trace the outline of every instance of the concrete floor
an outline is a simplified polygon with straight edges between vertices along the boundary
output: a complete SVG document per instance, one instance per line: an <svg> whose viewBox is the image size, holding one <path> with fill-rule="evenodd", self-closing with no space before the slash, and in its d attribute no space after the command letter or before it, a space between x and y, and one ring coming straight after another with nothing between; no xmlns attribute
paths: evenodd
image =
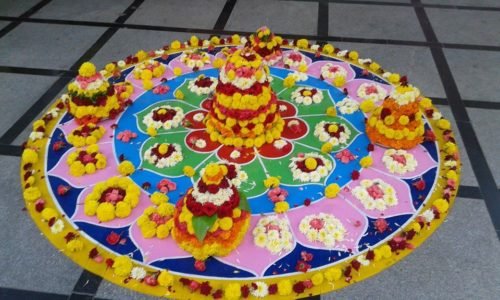
<svg viewBox="0 0 500 300"><path fill-rule="evenodd" d="M213 28L229 34L233 31L251 32L264 23L280 34L308 36L312 39L331 40L336 47L359 50L363 57L371 57L387 69L405 74L427 95L435 99L444 115L453 121L463 159L462 191L446 223L421 247L401 263L375 277L335 293L323 295L321 299L496 299L500 293L500 244L498 238L500 216L499 211L500 161L499 157L500 101L497 90L500 80L500 0L408 0L326 1L322 0L282 1L260 0L161 1L103 0L70 1L58 0L0 0L0 102L5 113L0 120L0 164L4 172L0 177L1 208L0 213L0 271L0 298L62 299L90 299L94 297L112 299L150 299L103 281L96 290L84 295L77 295L74 288L83 271L48 244L23 210L18 178L19 146L29 133L29 124L62 90L76 70L78 61L93 60L99 67L142 49L158 48L174 39L186 40L192 33L207 38ZM22 293L29 290L40 292L36 294ZM425 26L426 17L431 26Z"/></svg>

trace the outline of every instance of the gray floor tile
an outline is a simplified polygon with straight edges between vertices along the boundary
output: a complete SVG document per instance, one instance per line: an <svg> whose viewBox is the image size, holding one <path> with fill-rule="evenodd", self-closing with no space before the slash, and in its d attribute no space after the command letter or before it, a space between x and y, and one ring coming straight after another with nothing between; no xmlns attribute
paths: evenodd
<svg viewBox="0 0 500 300"><path fill-rule="evenodd" d="M459 149L462 162L461 177L461 184L469 186L478 186L478 183L471 166L470 158L468 156L461 136L458 130L450 108L447 106L438 105L437 107L444 117L451 121L452 125L452 129L455 135Z"/></svg>
<svg viewBox="0 0 500 300"><path fill-rule="evenodd" d="M224 0L212 0L208 1L202 0L193 0L188 2L181 0L171 0L167 1L159 0L148 0L139 6L139 7L125 23L138 24L156 25L191 28L199 28L210 29L214 26L223 7L226 1Z"/></svg>
<svg viewBox="0 0 500 300"><path fill-rule="evenodd" d="M39 2L38 0L25 0L21 1L17 0L3 0L1 1L0 2L0 15L7 16L11 16L15 17L19 16L24 13Z"/></svg>
<svg viewBox="0 0 500 300"><path fill-rule="evenodd" d="M24 205L18 176L19 168L19 158L0 156L0 163L4 175L0 176L0 186L2 186L2 198L5 204L0 211L0 238L3 242L0 248L0 268L2 272L0 279L0 287L24 289L63 294L69 294L81 273L81 269L51 245L40 232L26 212L22 211Z"/></svg>
<svg viewBox="0 0 500 300"><path fill-rule="evenodd" d="M471 44L500 46L500 19L497 12L468 10L425 8L426 11L439 41L448 43Z"/></svg>
<svg viewBox="0 0 500 300"><path fill-rule="evenodd" d="M116 285L105 280L103 280L97 292L96 297L101 298L112 300L134 299L135 300L153 300L158 298L153 297L142 294L122 287ZM161 299L166 299L165 297Z"/></svg>
<svg viewBox="0 0 500 300"><path fill-rule="evenodd" d="M0 21L0 31L2 29L10 23L11 22L5 21Z"/></svg>
<svg viewBox="0 0 500 300"><path fill-rule="evenodd" d="M425 39L413 7L384 6L374 5L350 4L344 4L330 3L329 8L329 35L366 38L409 40L423 41ZM390 10L390 17L387 16Z"/></svg>
<svg viewBox="0 0 500 300"><path fill-rule="evenodd" d="M435 64L429 49L425 47L386 45L371 44L351 43L334 43L335 46L341 49L357 50L363 58L370 58L379 63L385 70L402 74L407 75L411 83L419 87L424 94L430 97L444 97L445 95L443 87Z"/></svg>
<svg viewBox="0 0 500 300"><path fill-rule="evenodd" d="M116 61L122 59L131 54L135 54L137 51L142 49L147 50L158 49L168 44L172 41L177 39L181 41L187 41L193 34L187 33L156 31L128 29L120 29L102 48L91 60L99 67L102 67L106 64L112 61ZM208 38L208 36L206 35L195 34L201 38Z"/></svg>
<svg viewBox="0 0 500 300"><path fill-rule="evenodd" d="M32 16L37 18L60 19L73 20L92 21L113 22L132 2L132 0L122 0L118 1L112 0L97 0L75 1L68 5L68 2L64 0L54 0Z"/></svg>
<svg viewBox="0 0 500 300"><path fill-rule="evenodd" d="M94 27L72 26L48 24L22 23L0 40L0 65L44 68L63 69L67 69L95 42L106 29Z"/></svg>
<svg viewBox="0 0 500 300"><path fill-rule="evenodd" d="M9 113L4 113L0 119L0 135L4 134L7 129L20 117L24 114L24 113L57 79L56 77L25 75L0 73L0 88L1 92L0 103L3 111L8 111Z"/></svg>
<svg viewBox="0 0 500 300"><path fill-rule="evenodd" d="M437 4L458 5L475 6L490 7L499 7L500 5L500 1L496 0L422 0L422 3L427 4Z"/></svg>
<svg viewBox="0 0 500 300"><path fill-rule="evenodd" d="M500 70L497 68L500 63L500 53L498 52L449 49L445 49L445 54L460 92L462 99L500 102L497 91L500 75Z"/></svg>
<svg viewBox="0 0 500 300"><path fill-rule="evenodd" d="M368 0L371 2L386 2L403 3L409 3L412 1L410 0ZM360 2L365 1L367 0L365 0L353 0L353 2L362 1Z"/></svg>
<svg viewBox="0 0 500 300"><path fill-rule="evenodd" d="M500 159L498 155L500 148L498 136L498 132L500 131L500 124L499 111L493 110L480 109L468 108L467 110L477 136L483 151L487 159L488 164L495 178L497 184L500 188L500 169L497 167L500 166Z"/></svg>
<svg viewBox="0 0 500 300"><path fill-rule="evenodd" d="M313 2L280 1L259 0L255 1L238 1L226 26L226 30L233 30L248 31L252 32L264 25L268 26L273 31L278 33L307 34L311 35L317 33L317 24L318 4Z"/></svg>
<svg viewBox="0 0 500 300"><path fill-rule="evenodd" d="M408 257L391 268L370 279L339 291L322 296L322 300L345 299L491 299L496 299L500 291L500 244L494 230L483 200L458 198L446 222L424 244Z"/></svg>

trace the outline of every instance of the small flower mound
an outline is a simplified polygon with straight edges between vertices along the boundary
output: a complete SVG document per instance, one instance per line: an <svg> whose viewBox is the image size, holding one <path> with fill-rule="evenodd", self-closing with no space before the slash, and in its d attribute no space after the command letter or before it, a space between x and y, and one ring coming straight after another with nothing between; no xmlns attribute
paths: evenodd
<svg viewBox="0 0 500 300"><path fill-rule="evenodd" d="M344 67L330 63L327 63L321 67L321 78L323 79L327 79L332 81L339 77L345 79L347 76L347 71Z"/></svg>
<svg viewBox="0 0 500 300"><path fill-rule="evenodd" d="M396 196L396 192L394 188L390 185L380 179L365 179L360 181L360 186L355 187L352 191L353 196L354 196L361 202L365 209L370 210L375 210L383 211L390 207L394 206L398 204L398 200Z"/></svg>
<svg viewBox="0 0 500 300"><path fill-rule="evenodd" d="M405 174L416 170L418 164L417 161L412 154L404 150L388 149L384 153L382 160L384 164L388 171L394 174L404 175Z"/></svg>
<svg viewBox="0 0 500 300"><path fill-rule="evenodd" d="M189 81L188 86L189 90L194 93L198 95L207 95L213 92L215 89L217 85L218 81L216 78L212 77L207 77L203 74L199 76L194 80Z"/></svg>
<svg viewBox="0 0 500 300"><path fill-rule="evenodd" d="M295 90L291 95L291 99L298 104L303 104L307 106L308 106L314 103L316 104L320 103L323 99L323 93L315 88L305 87L300 87Z"/></svg>
<svg viewBox="0 0 500 300"><path fill-rule="evenodd" d="M305 57L298 51L292 51L292 52L285 54L283 58L283 61L285 68L297 68L302 65L307 65L307 63Z"/></svg>
<svg viewBox="0 0 500 300"><path fill-rule="evenodd" d="M143 213L137 220L137 224L139 227L144 238L152 238L156 237L160 239L163 239L168 237L172 228L173 228L174 222L173 216L175 208L174 204L166 203L167 202L159 204L158 206L151 206L145 209Z"/></svg>
<svg viewBox="0 0 500 300"><path fill-rule="evenodd" d="M162 128L166 130L179 127L184 119L184 113L181 107L173 107L169 105L162 105L157 107L150 112L146 115L144 117L142 121L148 128L158 129Z"/></svg>
<svg viewBox="0 0 500 300"><path fill-rule="evenodd" d="M83 146L95 144L101 139L105 132L105 128L102 126L98 126L92 123L79 126L75 129L66 137L68 142L72 145L76 147L83 147Z"/></svg>
<svg viewBox="0 0 500 300"><path fill-rule="evenodd" d="M140 189L129 177L125 177L121 178L117 177L113 177L105 181L97 183L94 187L91 193L86 196L84 203L84 213L88 216L96 216L100 222L108 222L116 218L127 218L131 213L132 209L136 207L139 203Z"/></svg>
<svg viewBox="0 0 500 300"><path fill-rule="evenodd" d="M185 64L188 68L195 70L195 71L204 67L205 65L210 64L210 58L207 52L202 51L198 50L187 50L182 53L180 57L180 61Z"/></svg>
<svg viewBox="0 0 500 300"><path fill-rule="evenodd" d="M346 97L341 101L336 104L337 107L339 111L343 114L351 114L359 110L359 103L349 97Z"/></svg>
<svg viewBox="0 0 500 300"><path fill-rule="evenodd" d="M315 126L314 135L322 142L329 142L332 146L336 146L340 144L347 144L348 139L350 138L351 132L348 127L340 123L336 122L331 122L321 121Z"/></svg>
<svg viewBox="0 0 500 300"><path fill-rule="evenodd" d="M378 84L374 83L364 83L359 86L359 87L357 91L357 95L362 99L366 100L370 100L374 102L377 102L383 100L387 95L387 91Z"/></svg>
<svg viewBox="0 0 500 300"><path fill-rule="evenodd" d="M254 241L255 245L261 248L265 248L273 254L277 254L283 251L288 251L292 250L293 246L293 237L289 227L288 221L286 219L275 216L266 216L261 218L252 233L254 237Z"/></svg>
<svg viewBox="0 0 500 300"><path fill-rule="evenodd" d="M331 161L325 158L321 155L317 153L312 152L298 156L300 157L292 157L289 167L293 175L293 179L302 182L318 182L329 174L333 167Z"/></svg>
<svg viewBox="0 0 500 300"><path fill-rule="evenodd" d="M183 156L180 144L156 143L154 145L146 150L144 154L144 159L158 168L172 167L176 165L183 160Z"/></svg>
<svg viewBox="0 0 500 300"><path fill-rule="evenodd" d="M346 233L346 231L342 223L336 218L332 215L324 213L318 213L320 214L309 215L303 218L299 224L299 228L300 232L304 234L309 241L314 242L319 242L323 244L327 247L331 248L335 247L336 243L343 241Z"/></svg>
<svg viewBox="0 0 500 300"><path fill-rule="evenodd" d="M86 174L94 174L98 170L104 169L106 166L106 158L99 150L99 146L96 144L89 146L85 149L76 150L70 154L67 159L67 163L69 166L69 171L72 176L78 177L82 176Z"/></svg>
<svg viewBox="0 0 500 300"><path fill-rule="evenodd" d="M151 59L146 61L145 61L137 65L133 71L134 78L138 80L151 80L154 78L159 78L165 73L166 67L166 66L158 61Z"/></svg>

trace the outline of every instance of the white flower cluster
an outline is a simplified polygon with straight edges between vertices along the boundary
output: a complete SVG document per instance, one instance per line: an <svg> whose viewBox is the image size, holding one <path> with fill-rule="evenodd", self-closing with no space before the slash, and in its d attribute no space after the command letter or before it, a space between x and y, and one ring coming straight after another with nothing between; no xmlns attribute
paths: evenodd
<svg viewBox="0 0 500 300"><path fill-rule="evenodd" d="M284 55L283 59L283 63L291 68L296 68L303 64L306 64L305 56L303 55L298 51L294 51ZM300 55L301 59L297 61L290 58L290 55L294 55L295 56Z"/></svg>
<svg viewBox="0 0 500 300"><path fill-rule="evenodd" d="M293 91L291 95L291 99L295 102L299 104L303 104L307 106L311 105L313 103L318 104L319 102L320 104L323 99L323 94L321 91L314 88L308 87L300 87ZM313 90L317 91L315 92L317 93L313 94Z"/></svg>
<svg viewBox="0 0 500 300"><path fill-rule="evenodd" d="M331 123L331 124L325 121L322 121L315 126L314 135L315 136L322 142L328 142L332 144L334 146L336 146L340 144L346 144L351 134L351 132L347 126L342 125L339 123ZM325 125L327 124L332 125L336 125L339 129L341 125L342 126L344 127L344 131L340 133L339 137L332 137L329 132L328 133L325 129Z"/></svg>
<svg viewBox="0 0 500 300"><path fill-rule="evenodd" d="M391 93L391 98L394 99L397 104L401 106L404 105L411 103L417 100L420 95L420 92L418 88L411 85L407 85L410 89L403 92L399 91L398 88L394 89Z"/></svg>
<svg viewBox="0 0 500 300"><path fill-rule="evenodd" d="M282 149L287 145L287 142L286 141L282 139L278 139L273 142L273 146L276 148L281 150Z"/></svg>
<svg viewBox="0 0 500 300"><path fill-rule="evenodd" d="M144 116L143 121L142 121L148 128L151 127L158 129L162 127L167 130L179 127L179 126L184 118L184 113L182 108L178 107L173 107L169 105L164 105L157 107L153 110ZM154 120L153 117L154 113L152 112L163 110L161 109L168 110L175 110L176 112L172 119L164 122Z"/></svg>
<svg viewBox="0 0 500 300"><path fill-rule="evenodd" d="M390 173L402 175L415 170L418 164L417 161L412 154L404 150L388 149L384 152L382 159L385 166ZM404 158L404 162L400 161L398 157Z"/></svg>
<svg viewBox="0 0 500 300"><path fill-rule="evenodd" d="M256 82L263 83L271 80L269 79L273 77L267 75L263 68L259 68L263 75L258 79L256 78L255 73L252 76L248 77L243 77L237 76L233 79L232 80L228 78L227 73L230 70L225 70L225 68L221 68L219 75L220 81L225 84L229 83L242 90L248 89L249 88L255 84Z"/></svg>
<svg viewBox="0 0 500 300"><path fill-rule="evenodd" d="M294 180L298 180L301 182L318 182L329 174L333 167L333 166L330 160L326 159L321 155L317 153L311 152L312 153L307 153L302 157L292 157L289 166L291 170ZM323 163L323 165L318 165L315 169L310 172L305 172L297 167L297 162L301 162L306 160L308 158L313 158L321 160Z"/></svg>
<svg viewBox="0 0 500 300"><path fill-rule="evenodd" d="M328 79L332 80L336 78L337 77L344 77L344 79L347 75L347 71L344 67L330 63L327 63L321 67L321 74L324 79Z"/></svg>
<svg viewBox="0 0 500 300"><path fill-rule="evenodd" d="M160 145L159 143L155 143L154 145L146 150L144 154L144 159L150 163L155 165L158 168L172 167L176 165L184 159L182 154L181 147L179 144L170 144L174 147L174 151L167 157L163 157L161 158L154 154L152 150Z"/></svg>
<svg viewBox="0 0 500 300"><path fill-rule="evenodd" d="M305 216L300 222L299 227L300 232L304 234L309 241L314 242L319 242L325 245L326 247L333 248L337 242L343 241L346 233L346 230L341 222L336 218L333 215L324 213L320 212L322 213Z"/></svg>
<svg viewBox="0 0 500 300"><path fill-rule="evenodd" d="M341 113L344 114L351 114L359 110L359 103L351 98L349 97L345 97L343 100L337 103L336 102L336 106Z"/></svg>
<svg viewBox="0 0 500 300"><path fill-rule="evenodd" d="M387 91L382 87L378 84L374 83L364 83L359 86L357 93L358 97L359 97L364 100L372 100L373 102L377 102L383 100L387 95Z"/></svg>
<svg viewBox="0 0 500 300"><path fill-rule="evenodd" d="M297 82L305 81L309 78L308 77L307 73L301 72L300 72L296 70L296 71L292 72L294 73L289 73L289 76L295 78L293 79Z"/></svg>
<svg viewBox="0 0 500 300"><path fill-rule="evenodd" d="M201 149L205 148L207 144L205 140L203 139L197 139L194 144L197 148Z"/></svg>
<svg viewBox="0 0 500 300"><path fill-rule="evenodd" d="M241 171L241 166L238 164L232 164L235 166L237 175L235 178L231 179L231 184L232 184L237 188L239 188L244 181L245 183L248 179L248 176L246 172L242 170ZM205 172L205 168L202 168L200 171L200 177L201 175L202 177Z"/></svg>
<svg viewBox="0 0 500 300"><path fill-rule="evenodd" d="M398 201L395 190L392 186L380 179L365 179L360 181L360 186L355 187L351 192L363 205L365 209L370 210L375 210L384 211L389 207L397 205Z"/></svg>
<svg viewBox="0 0 500 300"><path fill-rule="evenodd" d="M259 298L263 298L267 296L268 294L268 286L265 282L259 281L258 282L254 282L256 288L250 290L250 293L255 297Z"/></svg>
<svg viewBox="0 0 500 300"><path fill-rule="evenodd" d="M277 254L283 251L290 251L293 247L293 238L287 219L278 217L274 215L270 215L261 218L253 230L254 241L255 245L261 248L265 248L273 254Z"/></svg>
<svg viewBox="0 0 500 300"><path fill-rule="evenodd" d="M203 113L197 113L193 116L193 120L197 122L199 122L203 121L204 117L205 119L205 114Z"/></svg>
<svg viewBox="0 0 500 300"><path fill-rule="evenodd" d="M219 188L219 190L214 194L207 192L203 193L199 191L196 185L195 185L192 192L192 195L196 201L202 204L207 203L211 203L217 206L221 206L224 202L228 201L230 197L234 194L232 187L230 186L227 188Z"/></svg>
<svg viewBox="0 0 500 300"><path fill-rule="evenodd" d="M202 69L205 65L210 63L210 58L207 52L199 51L195 52L191 50L187 50L182 53L180 57L180 61L186 65L187 67L191 69L197 68Z"/></svg>
<svg viewBox="0 0 500 300"><path fill-rule="evenodd" d="M201 78L199 76L198 78L193 80L189 81L188 86L189 90L194 93L198 95L205 95L209 94L214 91L216 87L218 82L217 78L211 77L209 77L212 83L209 87L201 87L196 85L196 81Z"/></svg>

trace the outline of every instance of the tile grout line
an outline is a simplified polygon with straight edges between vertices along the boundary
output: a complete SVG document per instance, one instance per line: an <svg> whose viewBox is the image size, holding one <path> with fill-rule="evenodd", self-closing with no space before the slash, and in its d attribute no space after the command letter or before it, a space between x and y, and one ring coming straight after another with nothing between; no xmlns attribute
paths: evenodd
<svg viewBox="0 0 500 300"><path fill-rule="evenodd" d="M317 31L317 35L321 37L327 37L329 33L329 4L327 0L319 0L318 5Z"/></svg>
<svg viewBox="0 0 500 300"><path fill-rule="evenodd" d="M465 149L470 159L473 171L477 179L480 189L498 237L500 239L500 193L498 189L494 178L471 122L464 104L462 100L457 86L443 50L441 47L431 47L431 52L439 74L454 117L457 124L458 130L464 142ZM420 5L420 0L412 0L412 4L415 4L415 11L422 29L427 40L433 42L437 42L438 40L424 8Z"/></svg>
<svg viewBox="0 0 500 300"><path fill-rule="evenodd" d="M29 9L18 17L16 18L9 24L5 27L0 30L0 39L18 26L23 22L19 19L29 17L34 14L48 4L51 0L42 0Z"/></svg>
<svg viewBox="0 0 500 300"><path fill-rule="evenodd" d="M215 30L224 30L225 27L236 4L236 0L227 0L215 24L213 28Z"/></svg>

